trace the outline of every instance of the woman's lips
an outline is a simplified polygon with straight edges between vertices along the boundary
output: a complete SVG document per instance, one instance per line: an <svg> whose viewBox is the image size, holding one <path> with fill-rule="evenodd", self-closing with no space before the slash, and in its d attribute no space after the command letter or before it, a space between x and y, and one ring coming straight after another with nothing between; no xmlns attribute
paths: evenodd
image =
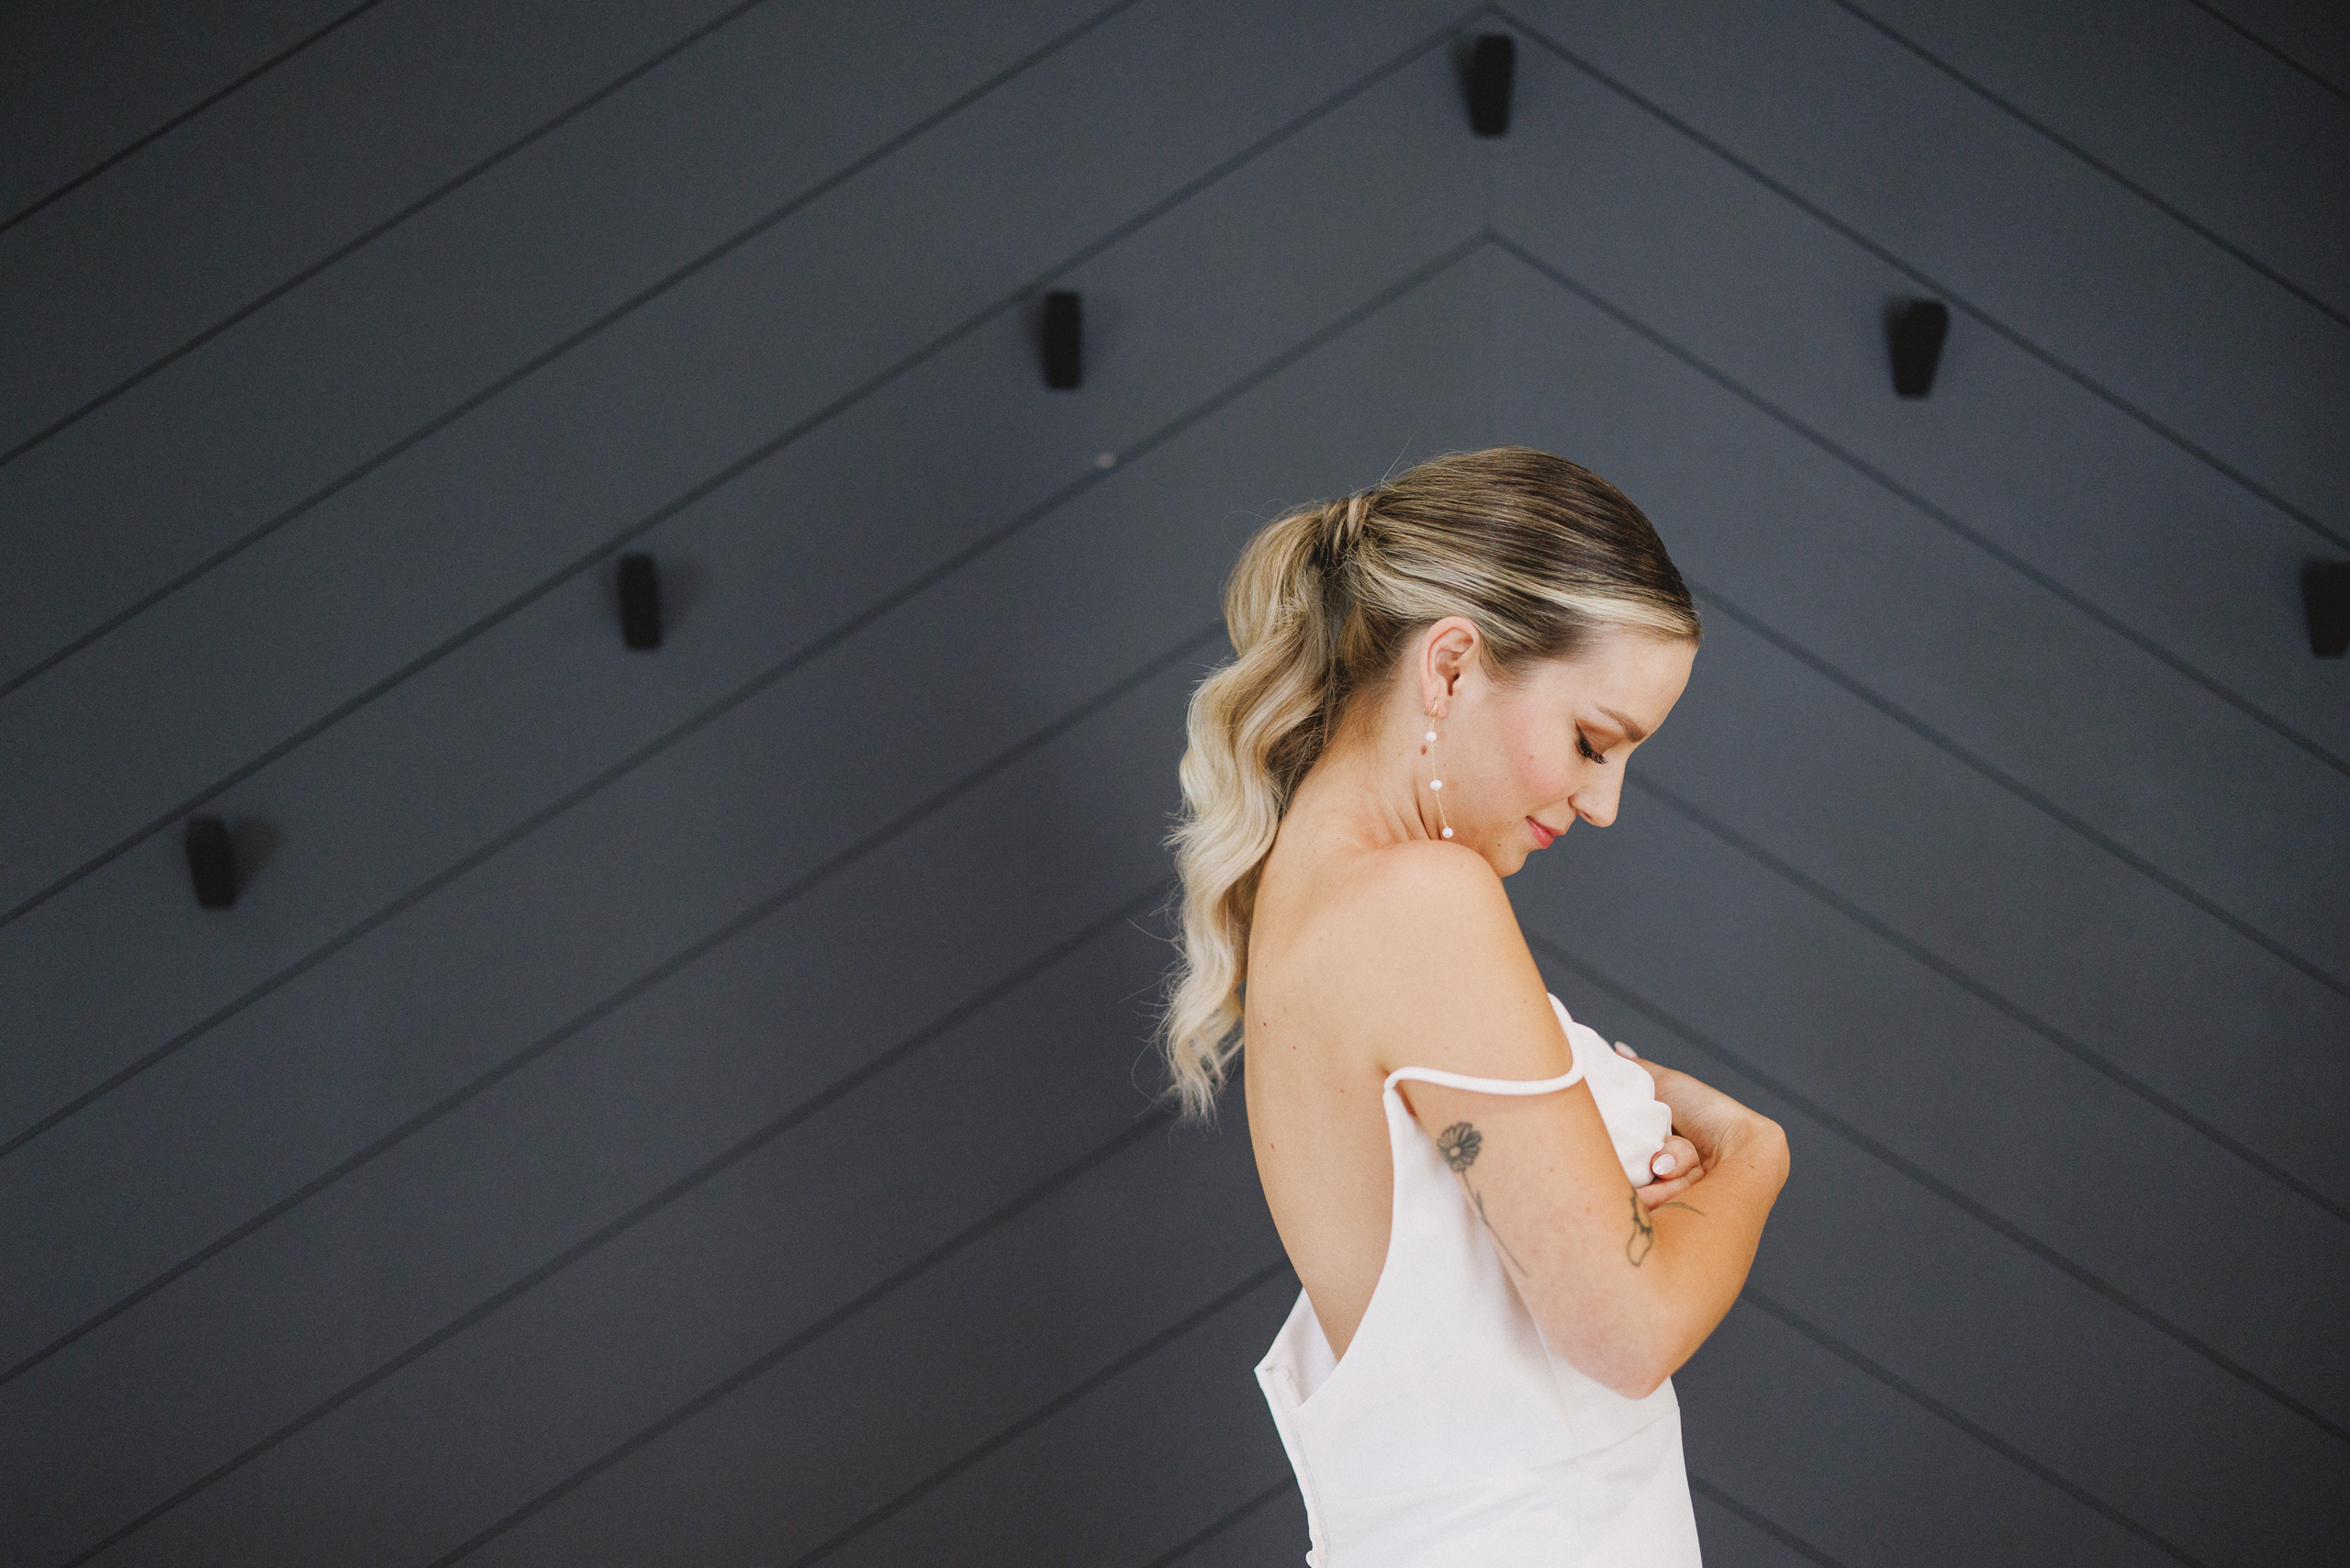
<svg viewBox="0 0 2350 1568"><path fill-rule="evenodd" d="M1538 847L1545 847L1553 841L1558 834L1552 834L1535 819L1528 816L1526 820L1534 833Z"/></svg>

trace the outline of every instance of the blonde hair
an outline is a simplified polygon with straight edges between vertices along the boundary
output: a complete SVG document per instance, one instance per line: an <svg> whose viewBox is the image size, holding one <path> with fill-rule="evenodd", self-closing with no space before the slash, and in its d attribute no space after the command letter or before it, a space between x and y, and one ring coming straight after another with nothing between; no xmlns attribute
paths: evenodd
<svg viewBox="0 0 2350 1568"><path fill-rule="evenodd" d="M1695 643L1702 629L1686 587L1647 518L1615 487L1578 465L1528 446L1440 454L1393 480L1345 498L1299 506L1268 521L1246 543L1225 586L1224 610L1234 655L1198 683L1189 702L1179 825L1167 837L1181 879L1181 949L1156 1033L1186 1119L1208 1121L1237 1051L1248 929L1261 866L1298 784L1317 758L1358 691L1386 682L1412 635L1447 615L1467 616L1481 633L1481 667L1505 683L1539 659L1574 656L1596 627L1613 623Z"/></svg>

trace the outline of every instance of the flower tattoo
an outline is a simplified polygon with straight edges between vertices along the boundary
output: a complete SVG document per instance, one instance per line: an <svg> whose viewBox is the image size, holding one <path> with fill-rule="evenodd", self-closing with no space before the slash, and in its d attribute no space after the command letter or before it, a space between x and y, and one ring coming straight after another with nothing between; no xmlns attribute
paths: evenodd
<svg viewBox="0 0 2350 1568"><path fill-rule="evenodd" d="M1505 1258L1523 1274L1526 1270L1493 1227L1482 1196L1467 1180L1465 1172L1477 1159L1483 1142L1482 1136L1472 1124L1463 1121L1453 1124L1436 1135L1435 1144L1452 1170L1463 1174L1463 1184L1482 1220Z"/></svg>

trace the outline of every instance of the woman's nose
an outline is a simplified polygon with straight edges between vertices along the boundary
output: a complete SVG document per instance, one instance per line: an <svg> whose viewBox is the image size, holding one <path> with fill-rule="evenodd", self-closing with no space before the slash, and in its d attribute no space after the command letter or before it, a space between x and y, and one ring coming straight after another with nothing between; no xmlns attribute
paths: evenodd
<svg viewBox="0 0 2350 1568"><path fill-rule="evenodd" d="M1620 790L1617 782L1611 778L1605 783L1595 784L1575 793L1571 800L1578 815L1595 826L1605 827L1612 823L1616 817Z"/></svg>

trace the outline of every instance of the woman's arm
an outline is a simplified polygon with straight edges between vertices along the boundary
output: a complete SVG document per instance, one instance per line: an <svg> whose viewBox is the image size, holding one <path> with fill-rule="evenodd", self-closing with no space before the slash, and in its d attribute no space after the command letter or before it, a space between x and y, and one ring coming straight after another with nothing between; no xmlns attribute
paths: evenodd
<svg viewBox="0 0 2350 1568"><path fill-rule="evenodd" d="M1718 1323L1743 1287L1766 1218L1789 1171L1786 1140L1777 1125L1694 1078L1642 1060L1703 1163L1702 1177L1685 1195L1649 1209L1624 1173L1591 1092L1580 1082L1550 1094L1502 1095L1406 1080L1398 1090L1452 1165L1548 1342L1571 1363L1626 1396L1644 1396L1681 1366ZM1396 907L1416 911L1416 937L1381 956L1381 1064L1436 1066L1475 1076L1528 1081L1564 1074L1573 1058L1501 886L1481 860L1471 866L1444 846L1394 879Z"/></svg>

